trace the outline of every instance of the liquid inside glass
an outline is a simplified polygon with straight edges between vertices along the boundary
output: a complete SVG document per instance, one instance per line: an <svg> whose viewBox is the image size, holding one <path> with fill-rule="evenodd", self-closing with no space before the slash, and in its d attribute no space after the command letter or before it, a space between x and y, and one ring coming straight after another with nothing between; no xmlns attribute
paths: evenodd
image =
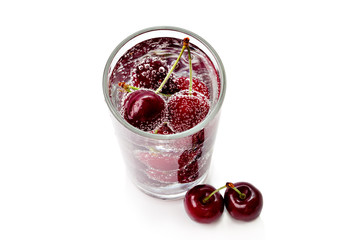
<svg viewBox="0 0 360 240"><path fill-rule="evenodd" d="M218 115L204 128L193 134L186 137L164 140L151 139L132 134L124 133L121 127L117 131L121 146L130 175L137 186L148 194L164 198L168 196L181 196L190 187L204 180L209 168L215 137L218 120ZM114 107L120 112L127 92L120 87L118 83L123 82L136 87L156 90L178 57L183 45L183 39L165 37L149 39L139 43L132 47L123 54L115 64L109 77L109 96ZM218 72L209 57L199 48L190 41L192 72L192 77L205 84L207 88L207 96L210 106L209 114L219 99L220 93L220 81ZM166 100L177 92L177 85L171 85L172 80L183 77L189 78L189 59L188 52L184 51L169 80L169 84L164 87L162 97ZM150 132L154 134L175 134L179 132L167 127L165 118L165 124L163 123ZM142 82L138 80L146 79Z"/></svg>

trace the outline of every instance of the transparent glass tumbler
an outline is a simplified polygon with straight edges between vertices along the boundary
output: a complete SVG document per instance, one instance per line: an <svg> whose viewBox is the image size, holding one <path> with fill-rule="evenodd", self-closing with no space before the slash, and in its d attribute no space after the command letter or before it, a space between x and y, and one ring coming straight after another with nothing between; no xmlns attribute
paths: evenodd
<svg viewBox="0 0 360 240"><path fill-rule="evenodd" d="M112 52L106 64L103 76L103 91L106 102L110 110L116 134L123 157L125 161L130 178L135 185L144 192L152 196L163 199L175 199L183 197L188 189L205 181L209 170L221 109L225 94L226 84L224 67L217 53L205 40L196 34L187 30L175 27L162 26L144 29L133 34L122 41ZM120 114L118 104L111 96L111 85L110 80L119 59L137 44L152 38L175 38L181 40L189 36L191 46L196 46L192 53L196 57L196 49L200 49L209 59L209 63L214 70L207 83L210 94L210 110L205 119L193 128L179 133L166 135L145 132L129 124Z"/></svg>

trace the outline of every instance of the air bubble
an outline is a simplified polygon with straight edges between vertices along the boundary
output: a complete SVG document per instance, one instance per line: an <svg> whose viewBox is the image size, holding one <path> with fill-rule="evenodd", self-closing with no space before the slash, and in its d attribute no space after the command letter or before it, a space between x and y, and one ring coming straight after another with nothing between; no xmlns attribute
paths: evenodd
<svg viewBox="0 0 360 240"><path fill-rule="evenodd" d="M160 67L159 70L160 73L164 73L165 72L165 68L164 67Z"/></svg>

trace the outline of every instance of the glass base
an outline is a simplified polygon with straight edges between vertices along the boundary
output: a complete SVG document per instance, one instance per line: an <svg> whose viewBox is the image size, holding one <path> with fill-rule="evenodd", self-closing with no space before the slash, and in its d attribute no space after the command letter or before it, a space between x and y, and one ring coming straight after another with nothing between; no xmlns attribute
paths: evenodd
<svg viewBox="0 0 360 240"><path fill-rule="evenodd" d="M134 183L141 191L148 195L159 199L168 200L175 200L184 198L185 195L188 190L197 185L204 183L207 177L208 173L208 170L207 172L203 174L200 178L195 181L188 183L182 183L172 184L168 186L164 187L156 187L143 186L142 184L138 184Z"/></svg>

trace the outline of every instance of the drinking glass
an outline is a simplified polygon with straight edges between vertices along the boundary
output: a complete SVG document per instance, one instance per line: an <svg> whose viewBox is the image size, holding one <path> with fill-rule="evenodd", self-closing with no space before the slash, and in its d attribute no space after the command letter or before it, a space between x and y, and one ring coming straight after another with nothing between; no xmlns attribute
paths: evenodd
<svg viewBox="0 0 360 240"><path fill-rule="evenodd" d="M187 190L198 184L203 183L208 175L220 114L221 107L225 96L226 80L224 68L220 58L214 49L203 38L192 32L178 27L161 26L144 29L129 36L117 45L109 57L104 70L103 79L103 93L108 106L121 152L127 168L128 174L134 184L144 192L152 196L163 199L175 199L183 197ZM119 59L137 44L152 38L175 38L181 41L186 37L190 37L190 46L194 46L191 55L201 54L207 57L209 67L215 71L209 72L206 80L210 95L210 110L205 119L194 127L182 132L168 135L158 134L143 131L129 124L122 116L119 111L119 104L113 96L114 92L119 91L110 80L113 72L117 71Z"/></svg>

